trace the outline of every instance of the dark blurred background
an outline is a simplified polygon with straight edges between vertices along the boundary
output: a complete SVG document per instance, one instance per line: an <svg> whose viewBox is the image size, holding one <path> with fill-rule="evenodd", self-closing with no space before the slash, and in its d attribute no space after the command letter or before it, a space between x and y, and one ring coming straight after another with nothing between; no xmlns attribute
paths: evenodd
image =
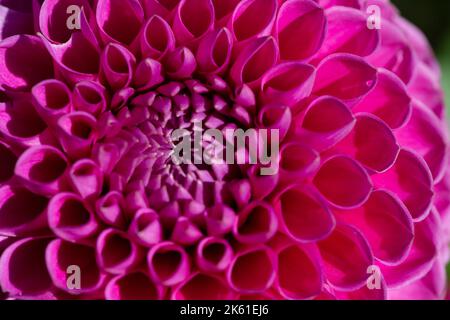
<svg viewBox="0 0 450 320"><path fill-rule="evenodd" d="M447 107L450 112L450 0L391 0L396 4L403 16L407 18L422 29L424 31L432 45L441 63L443 70L443 85L446 92L446 97Z"/></svg>

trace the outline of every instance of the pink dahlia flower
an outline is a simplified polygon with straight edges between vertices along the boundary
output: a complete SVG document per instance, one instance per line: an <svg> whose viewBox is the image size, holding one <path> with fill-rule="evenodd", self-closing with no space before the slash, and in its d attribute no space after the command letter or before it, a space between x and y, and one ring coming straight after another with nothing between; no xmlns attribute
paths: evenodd
<svg viewBox="0 0 450 320"><path fill-rule="evenodd" d="M0 292L5 299L436 299L445 297L445 265L448 259L450 176L448 168L448 141L438 65L423 34L402 18L388 0L0 0ZM180 127L192 135L199 120L205 129L278 129L280 144L276 175L261 175L262 164L177 164L170 159L175 144L170 135ZM370 8L381 9L381 28L368 27ZM249 154L251 142L236 151L235 155ZM79 276L78 283L69 281L72 276Z"/></svg>

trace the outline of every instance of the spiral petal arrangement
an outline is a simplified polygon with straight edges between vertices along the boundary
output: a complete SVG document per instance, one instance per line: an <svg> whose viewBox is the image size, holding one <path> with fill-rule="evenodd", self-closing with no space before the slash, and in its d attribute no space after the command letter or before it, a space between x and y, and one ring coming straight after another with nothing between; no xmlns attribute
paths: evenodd
<svg viewBox="0 0 450 320"><path fill-rule="evenodd" d="M450 221L450 173L448 165L448 135L438 65L423 34L403 18L387 0L0 0L0 263L0 297L10 299L433 299L444 298ZM260 163L175 163L171 157L174 147L173 132L182 128L190 138L209 129L277 130L280 142L276 174L262 175ZM381 28L368 28L369 7L381 9ZM67 285L68 269L79 266L81 281L79 289ZM80 9L76 28L68 28L70 6ZM240 158L252 152L248 143L233 154ZM379 283L374 287L368 284L374 274L371 270L379 271ZM209 147L212 141L202 141L203 147Z"/></svg>

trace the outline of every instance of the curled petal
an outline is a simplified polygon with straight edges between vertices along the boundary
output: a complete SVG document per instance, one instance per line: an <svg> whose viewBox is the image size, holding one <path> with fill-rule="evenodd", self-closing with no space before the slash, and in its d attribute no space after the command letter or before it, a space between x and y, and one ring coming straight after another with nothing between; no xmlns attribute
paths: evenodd
<svg viewBox="0 0 450 320"><path fill-rule="evenodd" d="M196 56L199 68L203 72L211 74L212 73L219 73L225 70L231 58L233 42L231 34L227 28L223 28L219 30L211 32L202 39L198 47Z"/></svg>
<svg viewBox="0 0 450 320"><path fill-rule="evenodd" d="M92 211L88 209L82 199L77 195L69 193L60 193L51 199L48 208L48 223L53 232L60 237L65 240L73 242L80 241L95 235L99 227L99 225Z"/></svg>
<svg viewBox="0 0 450 320"><path fill-rule="evenodd" d="M394 166L386 172L378 175L372 176L372 180L375 186L393 191L403 202L409 210L414 221L422 221L429 213L431 208L434 195L433 188L433 181L430 170L424 160L420 158L414 153L410 151L402 149L399 154Z"/></svg>
<svg viewBox="0 0 450 320"><path fill-rule="evenodd" d="M335 226L335 221L333 216L326 203L311 191L301 190L299 186L291 185L277 194L273 201L275 209L284 229L288 235L297 241L302 242L313 242L327 237L331 232Z"/></svg>
<svg viewBox="0 0 450 320"><path fill-rule="evenodd" d="M371 195L367 202L360 208L349 211L342 211L339 215L338 219L356 227L363 233L369 244L372 249L374 257L386 264L399 264L407 257L414 238L414 226L408 210L400 200L393 194L386 190L376 190Z"/></svg>
<svg viewBox="0 0 450 320"><path fill-rule="evenodd" d="M243 209L238 215L238 219L236 219L233 228L234 237L241 243L264 243L274 236L278 228L278 221L274 211L270 204L263 202L253 202Z"/></svg>
<svg viewBox="0 0 450 320"><path fill-rule="evenodd" d="M71 92L65 83L57 80L51 79L39 83L32 88L32 95L34 99L37 111L46 122L53 125L59 117L72 111L72 105Z"/></svg>
<svg viewBox="0 0 450 320"><path fill-rule="evenodd" d="M244 47L237 57L230 71L230 76L236 85L248 84L252 87L257 85L258 82L267 70L274 66L278 57L278 48L274 38L270 37L264 37L262 38L254 39Z"/></svg>
<svg viewBox="0 0 450 320"><path fill-rule="evenodd" d="M278 5L276 0L243 0L236 7L230 20L230 29L238 42L253 38L269 35L275 20Z"/></svg>
<svg viewBox="0 0 450 320"><path fill-rule="evenodd" d="M141 37L140 47L142 56L147 58L148 57L154 59L159 59L165 56L169 52L173 50L175 46L175 39L174 35L170 26L164 19L157 15L153 15L148 21L144 27Z"/></svg>
<svg viewBox="0 0 450 320"><path fill-rule="evenodd" d="M402 81L393 73L385 69L378 69L378 79L376 84L372 91L359 103L353 108L353 112L366 112L374 114L388 124L393 130L403 126L408 120L411 114L411 100L406 87ZM392 104L397 107L392 108Z"/></svg>
<svg viewBox="0 0 450 320"><path fill-rule="evenodd" d="M91 114L97 116L106 109L107 103L106 96L106 92L105 88L96 82L92 81L81 81L75 85L72 98L74 109L78 111L83 111Z"/></svg>
<svg viewBox="0 0 450 320"><path fill-rule="evenodd" d="M12 178L14 174L14 170L17 160L17 156L10 146L2 142L0 142L0 183L3 183L2 184Z"/></svg>
<svg viewBox="0 0 450 320"><path fill-rule="evenodd" d="M100 219L105 223L112 226L121 227L125 225L125 215L123 210L125 204L124 203L123 195L116 191L111 191L96 201L96 212Z"/></svg>
<svg viewBox="0 0 450 320"><path fill-rule="evenodd" d="M126 45L130 45L138 35L144 20L144 13L139 1L137 0L100 0L97 2L96 13L96 19L103 39L105 43L114 42L118 42Z"/></svg>
<svg viewBox="0 0 450 320"><path fill-rule="evenodd" d="M53 284L48 272L45 260L45 253L46 247L49 241L45 239L40 239L26 238L15 242L4 251L0 259L0 268L2 271L0 275L0 284L3 290L14 297L28 296L42 299L50 297Z"/></svg>
<svg viewBox="0 0 450 320"><path fill-rule="evenodd" d="M72 35L68 42L61 44L54 44L44 39L43 41L57 66L59 73L60 71L69 82L75 84L80 81L87 80L96 80L100 66L100 55L99 50L93 42L81 32L77 32L72 34Z"/></svg>
<svg viewBox="0 0 450 320"><path fill-rule="evenodd" d="M146 90L159 84L163 82L164 78L162 72L162 65L158 61L148 58L139 63L136 69L136 74L133 80L135 86L139 88L139 90ZM149 107L153 102L154 96L154 92L149 92L148 94L144 94L139 96L132 101L137 104L142 104Z"/></svg>
<svg viewBox="0 0 450 320"><path fill-rule="evenodd" d="M194 244L199 241L203 237L202 233L195 224L185 217L180 217L177 221L173 230L172 236L172 240L177 243L184 245L189 245Z"/></svg>
<svg viewBox="0 0 450 320"><path fill-rule="evenodd" d="M375 28L369 29L366 15L361 11L357 9L340 6L329 8L326 12L327 22L327 34L323 44L319 51L314 57L315 60L319 60L328 55L336 52L349 53L364 57L369 55L377 49L380 39L379 31Z"/></svg>
<svg viewBox="0 0 450 320"><path fill-rule="evenodd" d="M354 228L348 225L339 225L334 230L332 234L326 239L318 243L319 250L323 260L325 274L330 284L335 288L348 290L360 288L366 281L368 277L367 268L373 264L373 258L369 246L361 233Z"/></svg>
<svg viewBox="0 0 450 320"><path fill-rule="evenodd" d="M315 74L315 70L313 66L296 62L291 62L287 63L279 64L265 74L261 81L261 90L262 100L266 103L272 103L283 104L289 106L295 105L304 99L310 96L314 84Z"/></svg>
<svg viewBox="0 0 450 320"><path fill-rule="evenodd" d="M273 283L275 279L277 269L275 256L271 249L262 246L241 252L234 258L227 272L227 278L230 286L235 290L241 293L249 294L263 292L269 288Z"/></svg>
<svg viewBox="0 0 450 320"><path fill-rule="evenodd" d="M275 32L280 48L280 57L284 60L304 60L314 55L319 49L323 43L327 24L324 11L315 1L309 0L289 0L284 2L279 11L276 23ZM293 39L302 39L302 41L293 41Z"/></svg>
<svg viewBox="0 0 450 320"><path fill-rule="evenodd" d="M386 266L381 264L380 267L385 280L389 288L398 288L404 286L422 278L429 272L435 262L438 248L439 234L435 232L439 221L438 213L433 210L431 214L424 220L418 223L415 223L415 234L413 243L409 254L406 260L402 263L396 266Z"/></svg>
<svg viewBox="0 0 450 320"><path fill-rule="evenodd" d="M88 19L93 15L90 6L89 1L85 0L46 0L42 5L39 16L39 27L44 36L50 40L57 43L63 43L68 41L73 31L68 26L68 20L71 15L68 11L68 8L73 5L81 8Z"/></svg>
<svg viewBox="0 0 450 320"><path fill-rule="evenodd" d="M173 30L178 43L181 45L185 45L191 41L202 37L209 31L213 29L214 23L214 7L211 0L181 0L175 11L173 23Z"/></svg>
<svg viewBox="0 0 450 320"><path fill-rule="evenodd" d="M157 244L162 241L163 237L163 231L162 226L156 213L149 209L140 209L136 214L133 219L131 223L128 231L133 238L141 245L146 247L150 247Z"/></svg>
<svg viewBox="0 0 450 320"><path fill-rule="evenodd" d="M101 193L103 184L103 175L100 169L97 164L93 161L89 159L82 159L73 164L70 170L69 175L72 185L77 192L85 199L97 196Z"/></svg>
<svg viewBox="0 0 450 320"><path fill-rule="evenodd" d="M202 240L198 245L196 251L196 263L199 268L208 273L213 272L220 272L225 270L229 265L233 257L233 250L230 244L225 239L209 237Z"/></svg>
<svg viewBox="0 0 450 320"><path fill-rule="evenodd" d="M349 134L354 127L356 120L347 106L338 99L328 96L324 96L313 101L307 108L303 117L299 117L293 121L302 123L295 128L295 134L301 141L319 151L325 150L335 145Z"/></svg>
<svg viewBox="0 0 450 320"><path fill-rule="evenodd" d="M53 78L54 74L53 63L51 56L48 53L40 38L29 35L17 35L7 38L0 42L0 68L2 71L0 75L0 88L12 90L27 91L36 84L43 80Z"/></svg>
<svg viewBox="0 0 450 320"><path fill-rule="evenodd" d="M33 102L31 99L25 97L17 99L10 103L4 103L0 102L0 131L4 138L3 139L13 144L17 144L25 147L29 147L39 145L44 141L50 142L54 140L52 135L48 129L46 124L37 112Z"/></svg>
<svg viewBox="0 0 450 320"><path fill-rule="evenodd" d="M56 239L49 243L47 247L45 256L47 269L54 285L60 289L75 294L87 293L94 292L103 286L106 276L103 272L100 271L96 263L95 256L95 249L92 247L68 242L58 239ZM68 286L68 271L70 266L79 266L81 275L80 279L81 288L71 290Z"/></svg>
<svg viewBox="0 0 450 320"><path fill-rule="evenodd" d="M376 172L383 172L390 168L394 163L398 155L400 148L398 145L394 134L388 126L377 118L369 114L359 114L356 118L355 127L349 135L336 146L337 151L350 155L357 160L367 168Z"/></svg>
<svg viewBox="0 0 450 320"><path fill-rule="evenodd" d="M48 195L52 195L60 191L65 182L66 171L68 167L68 163L66 158L62 152L50 146L37 146L29 149L20 156L15 167L15 174L24 184L27 188L39 194Z"/></svg>
<svg viewBox="0 0 450 320"><path fill-rule="evenodd" d="M212 0L214 7L215 17L217 22L218 21L225 17L229 15L233 12L235 8L241 0Z"/></svg>
<svg viewBox="0 0 450 320"><path fill-rule="evenodd" d="M302 300L311 298L319 295L322 289L323 277L318 255L312 248L296 244L292 244L285 247L277 253L278 264L277 285L278 289L283 296L288 299Z"/></svg>
<svg viewBox="0 0 450 320"><path fill-rule="evenodd" d="M338 300L354 300L375 301L386 300L388 296L388 291L392 291L386 287L387 285L382 277L380 280L380 286L378 289L377 287L369 289L367 284L356 290L350 291L345 291L335 290L334 293Z"/></svg>
<svg viewBox="0 0 450 320"><path fill-rule="evenodd" d="M43 196L35 194L25 188L9 185L5 185L0 188L0 233L4 235L17 236L23 236L29 234L36 234L36 232L46 228L47 224L46 209L49 200Z"/></svg>
<svg viewBox="0 0 450 320"><path fill-rule="evenodd" d="M105 289L105 298L108 300L158 300L162 298L164 293L163 287L154 284L145 273L138 271L126 274L119 275L110 280Z"/></svg>
<svg viewBox="0 0 450 320"><path fill-rule="evenodd" d="M11 7L11 4L0 3L0 18L2 22L0 25L0 41L11 36L19 34L34 34L33 18L33 14L31 8L27 8L27 10L22 10L19 8Z"/></svg>
<svg viewBox="0 0 450 320"><path fill-rule="evenodd" d="M174 289L171 298L175 300L227 300L232 299L234 295L222 278L211 275L200 273L194 273L192 276Z"/></svg>
<svg viewBox="0 0 450 320"><path fill-rule="evenodd" d="M152 247L148 253L147 260L149 270L150 278L156 283L168 286L172 286L182 282L190 275L190 264L189 257L183 248L171 242L162 242Z"/></svg>
<svg viewBox="0 0 450 320"><path fill-rule="evenodd" d="M220 236L225 234L231 231L235 221L236 215L234 211L229 207L223 204L219 204L215 206L208 209L205 217L206 223L207 231L209 235Z"/></svg>
<svg viewBox="0 0 450 320"><path fill-rule="evenodd" d="M97 260L100 267L107 272L114 274L120 274L128 272L138 265L141 260L142 256L140 249L135 243L131 241L126 233L113 229L105 229L99 236L96 243Z"/></svg>
<svg viewBox="0 0 450 320"><path fill-rule="evenodd" d="M174 78L189 78L196 69L197 65L194 54L186 47L181 47L170 53L167 57L167 71L170 76Z"/></svg>
<svg viewBox="0 0 450 320"><path fill-rule="evenodd" d="M359 206L367 200L373 188L372 183L366 171L356 161L349 157L345 156L334 156L324 162L315 177L313 183L321 193L329 202L338 207L350 208Z"/></svg>
<svg viewBox="0 0 450 320"><path fill-rule="evenodd" d="M252 197L259 200L263 199L270 194L275 190L279 182L279 175L277 174L269 175L265 175L261 173L262 167L258 165L253 165L247 173L251 188Z"/></svg>
<svg viewBox="0 0 450 320"><path fill-rule="evenodd" d="M104 75L108 83L113 90L118 90L123 88L129 86L132 80L136 61L132 53L122 46L121 45L112 43L107 45L103 52L101 59L101 68Z"/></svg>
<svg viewBox="0 0 450 320"><path fill-rule="evenodd" d="M375 69L362 58L351 54L333 54L322 61L317 69L317 73L316 80L313 92L317 95L330 95L353 104L358 101L370 92L371 89L375 86L377 78L377 70Z"/></svg>
<svg viewBox="0 0 450 320"><path fill-rule="evenodd" d="M290 108L286 106L275 104L270 104L261 108L258 115L257 121L258 127L262 128L273 129L278 130L279 134L279 139L283 140L288 132L291 126L292 120L292 112Z"/></svg>
<svg viewBox="0 0 450 320"><path fill-rule="evenodd" d="M58 120L57 127L59 134L59 139L65 150L70 157L76 158L87 154L89 151L97 135L96 128L97 121L92 115L85 112L76 111L68 114L62 117Z"/></svg>
<svg viewBox="0 0 450 320"><path fill-rule="evenodd" d="M314 149L297 142L291 142L283 145L280 150L280 179L282 184L298 181L303 178L310 176L320 167L320 156Z"/></svg>
<svg viewBox="0 0 450 320"><path fill-rule="evenodd" d="M385 68L395 73L406 85L410 82L414 72L416 63L414 55L409 45L409 41L397 26L385 19L383 22L383 27L380 29L381 41L380 45L376 51L367 58L367 61L375 66Z"/></svg>
<svg viewBox="0 0 450 320"><path fill-rule="evenodd" d="M448 155L448 141L442 129L442 123L434 113L426 105L414 100L413 105L411 118L406 126L395 132L397 138L400 144L404 147L413 150L425 160L436 182L440 181L445 173Z"/></svg>

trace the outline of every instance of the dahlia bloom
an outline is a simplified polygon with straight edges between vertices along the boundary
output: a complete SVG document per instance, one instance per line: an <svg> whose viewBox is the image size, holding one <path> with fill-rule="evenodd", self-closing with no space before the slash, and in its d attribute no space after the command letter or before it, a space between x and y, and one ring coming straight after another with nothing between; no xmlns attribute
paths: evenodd
<svg viewBox="0 0 450 320"><path fill-rule="evenodd" d="M448 167L448 141L439 67L422 32L401 17L387 0L0 0L0 269L0 296L6 299L436 299L445 297L445 265L448 261L450 178ZM196 120L206 128L277 129L280 136L277 174L260 175L261 164L176 164L171 161L172 132L180 127L192 133ZM368 8L375 4L381 11L381 29L367 27ZM79 266L81 287L68 286L68 269ZM72 5L82 9L70 26ZM248 144L235 153L248 153Z"/></svg>

